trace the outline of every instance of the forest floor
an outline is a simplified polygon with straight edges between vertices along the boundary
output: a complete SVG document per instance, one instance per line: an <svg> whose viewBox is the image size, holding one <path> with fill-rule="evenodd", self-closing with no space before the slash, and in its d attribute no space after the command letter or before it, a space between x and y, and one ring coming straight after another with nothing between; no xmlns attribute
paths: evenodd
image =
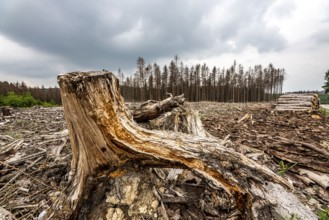
<svg viewBox="0 0 329 220"><path fill-rule="evenodd" d="M329 178L329 118L319 112L275 112L269 103L240 104L226 103L198 102L200 103L185 103L186 107L198 110L205 129L214 136L231 143L230 146L254 160L268 167L273 171L281 175L294 185L296 195L316 212L329 206L329 194L328 190ZM6 210L13 214L18 219L34 219L38 216L41 218L54 200L65 188L70 167L71 154L68 134L61 107L47 108L34 107L25 109L15 109L13 115L0 118L0 219ZM305 174L305 170L316 174L321 177L319 183Z"/></svg>

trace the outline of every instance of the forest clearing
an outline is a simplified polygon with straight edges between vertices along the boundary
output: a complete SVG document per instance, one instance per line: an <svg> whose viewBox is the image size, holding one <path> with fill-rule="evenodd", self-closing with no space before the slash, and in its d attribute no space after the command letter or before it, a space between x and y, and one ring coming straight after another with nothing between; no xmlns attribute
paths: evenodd
<svg viewBox="0 0 329 220"><path fill-rule="evenodd" d="M274 218L316 219L317 214L325 211L329 203L329 118L321 112L293 111L275 111L272 103L243 103L194 102L182 104L184 111L197 110L206 132L203 136L192 140L201 141L210 141L208 145L213 145L217 142L226 149L229 156L233 151L235 156L244 155L247 159L243 163L247 167L239 167L241 162L237 161L235 165L230 163L231 158L227 158L228 164L220 163L233 173L223 171L222 189L208 174L214 172L209 170L201 172L203 168L193 167L195 159L187 160L186 165L176 161L166 161L165 158L152 161L130 151L135 159L115 168L107 166L97 168L92 179L87 178L82 194L91 196L84 198L78 206L79 213L72 216L76 218L103 219L246 219L253 215L256 219L263 219L277 207L287 216L270 216ZM2 216L8 210L8 219L29 219L66 218L67 207L61 200L65 201L72 179L71 167L74 163L72 159L72 148L62 107L35 107L23 109L15 109L12 115L2 117L0 124L0 203ZM264 184L264 180L269 181L269 185L275 188L277 183L287 185L286 196L297 199L276 205L272 193L267 197L260 196L255 201L256 188ZM244 202L249 201L249 196L238 198L230 191L231 187L236 194L241 190L242 196L250 193L254 197L253 204L258 203L256 207ZM112 139L114 145L123 146L122 142ZM141 126L150 128L151 124L143 122ZM205 162L214 160L211 158L201 158ZM168 132L168 139L163 141L172 142ZM236 174L234 169L243 169ZM251 161L256 163L249 168ZM254 170L253 176L248 169ZM131 107L137 104L127 103ZM106 152L104 146L100 152ZM197 154L197 147L192 151ZM126 155L124 160L130 161ZM240 179L239 175L247 175ZM280 193L286 191L280 188ZM114 151L120 155L121 151ZM175 159L177 155L170 155ZM56 211L50 210L57 207ZM169 130L175 129L169 126ZM248 189L254 184L254 188Z"/></svg>
<svg viewBox="0 0 329 220"><path fill-rule="evenodd" d="M54 1L28 1L13 0L0 2L0 220L252 220L329 220L329 68L328 63L329 39L329 0L311 1L186 1Z"/></svg>

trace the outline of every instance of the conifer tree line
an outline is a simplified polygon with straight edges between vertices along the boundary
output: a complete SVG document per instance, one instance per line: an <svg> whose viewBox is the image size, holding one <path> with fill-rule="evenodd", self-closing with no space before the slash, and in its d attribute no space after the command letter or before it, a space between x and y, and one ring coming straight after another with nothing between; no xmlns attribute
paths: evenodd
<svg viewBox="0 0 329 220"><path fill-rule="evenodd" d="M43 102L47 102L54 103L60 105L61 103L60 91L58 87L54 87L46 88L44 86L38 87L29 87L23 82L19 83L19 82L14 83L10 83L6 81L1 82L0 80L0 96L4 96L8 95L9 92L13 92L18 95L23 95L28 93L30 94L36 99Z"/></svg>
<svg viewBox="0 0 329 220"><path fill-rule="evenodd" d="M283 82L285 78L285 69L276 68L270 63L266 68L259 65L245 69L241 64L237 64L235 60L231 67L227 68L210 67L205 64L198 64L189 67L179 60L177 55L169 64L162 67L155 63L146 65L144 60L141 56L137 60L137 66L136 73L131 76L125 77L119 68L118 75L121 86L121 92L126 101L132 101L161 100L167 97L167 92L176 95L184 94L187 100L192 102L203 101L234 102L251 102L274 101L282 92L283 86Z"/></svg>
<svg viewBox="0 0 329 220"><path fill-rule="evenodd" d="M130 102L134 101L139 102L149 100L161 100L166 98L168 93L175 95L184 94L187 100L192 102L203 101L234 102L258 102L275 100L282 91L283 82L285 78L285 69L276 68L270 63L266 68L259 65L245 69L241 64L237 64L235 60L230 68L226 68L210 67L205 64L198 64L189 67L179 60L177 54L169 64L162 67L155 63L146 65L144 60L141 56L137 60L136 74L127 77L126 78L119 68L118 75L121 87L121 93L126 101ZM23 82L10 83L6 81L0 82L0 95L5 96L10 92L20 95L30 93L34 98L43 102L49 102L61 104L60 92L58 87L45 88L44 86L38 87L29 87Z"/></svg>

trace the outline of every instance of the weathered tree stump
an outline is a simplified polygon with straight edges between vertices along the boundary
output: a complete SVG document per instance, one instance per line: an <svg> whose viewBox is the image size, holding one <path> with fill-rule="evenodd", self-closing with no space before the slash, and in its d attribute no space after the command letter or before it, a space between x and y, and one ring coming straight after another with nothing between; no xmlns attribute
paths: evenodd
<svg viewBox="0 0 329 220"><path fill-rule="evenodd" d="M60 86L64 111L71 142L72 152L71 172L69 177L70 182L62 201L53 207L57 215L61 214L63 218L88 218L88 212L91 202L97 203L108 188L108 178L116 179L134 170L146 169L150 167L177 167L191 170L207 181L213 189L222 189L234 200L244 219L269 219L281 217L288 217L294 214L303 219L316 219L315 215L292 194L292 187L283 179L271 171L230 148L225 147L215 138L163 131L149 131L138 126L133 120L133 116L126 107L123 99L119 93L119 83L111 72L74 72L58 76L58 81ZM118 211L117 216L123 214L114 208L112 212Z"/></svg>

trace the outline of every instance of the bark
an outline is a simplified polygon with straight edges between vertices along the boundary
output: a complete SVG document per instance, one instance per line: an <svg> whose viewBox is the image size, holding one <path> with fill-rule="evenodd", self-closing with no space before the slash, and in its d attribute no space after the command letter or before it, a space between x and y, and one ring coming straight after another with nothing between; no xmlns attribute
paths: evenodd
<svg viewBox="0 0 329 220"><path fill-rule="evenodd" d="M60 86L64 111L71 142L72 154L71 171L69 177L70 183L62 202L52 208L57 209L56 214L61 213L64 217L77 218L88 217L88 208L91 204L90 199L97 203L105 192L109 184L109 178L114 181L118 180L133 170L145 170L149 167L175 167L192 170L208 183L214 190L221 189L235 202L237 209L241 212L244 219L267 219L292 216L293 212L303 219L316 219L315 215L292 194L292 186L267 168L260 165L230 148L223 146L219 140L211 137L204 137L174 132L162 131L151 131L141 128L133 121L133 117L125 105L119 91L118 81L111 72L75 72L59 76L58 81ZM122 211L113 208L110 212L116 215L122 215Z"/></svg>
<svg viewBox="0 0 329 220"><path fill-rule="evenodd" d="M138 108L133 110L132 114L135 121L140 122L144 122L153 119L157 118L161 114L165 112L171 111L172 109L181 105L185 102L184 94L181 94L183 95L173 97L171 93L166 93L170 95L167 99L160 101L148 100L150 101L145 102Z"/></svg>

